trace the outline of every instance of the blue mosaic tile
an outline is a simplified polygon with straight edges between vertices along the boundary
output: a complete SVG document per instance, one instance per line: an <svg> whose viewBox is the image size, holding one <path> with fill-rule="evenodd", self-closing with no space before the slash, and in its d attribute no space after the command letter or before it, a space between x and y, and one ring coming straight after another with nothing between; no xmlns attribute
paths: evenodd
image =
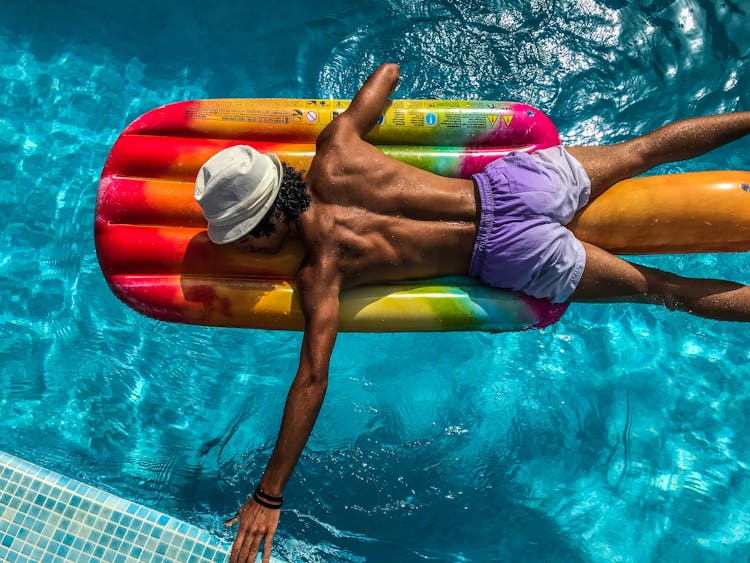
<svg viewBox="0 0 750 563"><path fill-rule="evenodd" d="M72 561L80 562L121 561L129 563L140 560L156 562L174 560L202 563L226 559L230 546L207 532L176 519L43 469L0 452L0 503L15 505L6 509L0 504L0 562L13 561L29 563ZM206 542L216 547L209 551Z"/></svg>
<svg viewBox="0 0 750 563"><path fill-rule="evenodd" d="M216 547L220 547L221 543L218 538L214 537L215 536L211 536L208 538L208 542L211 546Z"/></svg>

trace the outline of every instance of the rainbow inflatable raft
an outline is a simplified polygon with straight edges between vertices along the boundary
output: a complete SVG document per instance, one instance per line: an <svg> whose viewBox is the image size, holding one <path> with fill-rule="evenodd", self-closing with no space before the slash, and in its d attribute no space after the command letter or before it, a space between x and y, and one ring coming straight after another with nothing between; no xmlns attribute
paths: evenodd
<svg viewBox="0 0 750 563"><path fill-rule="evenodd" d="M98 259L108 284L117 297L138 312L160 320L214 326L298 330L304 326L293 280L303 255L300 241L290 240L277 256L242 254L231 246L215 246L207 239L205 219L193 198L193 183L199 167L215 153L234 144L248 144L263 152L273 152L294 167L305 170L314 155L316 135L349 104L344 100L286 99L224 99L178 102L148 112L126 128L115 143L101 175L95 217L95 236ZM620 182L579 214L569 226L580 239L620 254L746 251L750 246L750 172L727 171L646 177ZM526 104L489 101L421 101L394 100L368 139L391 157L442 175L466 178L512 150L533 151L560 143L554 124L542 112ZM361 287L342 293L340 328L345 331L436 331L459 330L510 331L545 325L550 322L536 300L504 290L487 287L468 277L425 280Z"/></svg>

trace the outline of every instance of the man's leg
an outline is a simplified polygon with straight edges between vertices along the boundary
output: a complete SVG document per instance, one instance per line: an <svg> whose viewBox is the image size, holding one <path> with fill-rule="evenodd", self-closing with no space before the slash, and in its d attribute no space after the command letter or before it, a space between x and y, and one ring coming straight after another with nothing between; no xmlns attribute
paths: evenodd
<svg viewBox="0 0 750 563"><path fill-rule="evenodd" d="M672 123L647 134L618 144L599 146L575 146L566 148L583 166L592 181L591 201L619 181L640 174L660 164L694 158L750 133L750 112L740 112L687 119Z"/></svg>
<svg viewBox="0 0 750 563"><path fill-rule="evenodd" d="M582 277L570 300L576 302L629 302L658 304L673 310L682 310L698 316L721 320L750 322L750 287L737 283L719 280L686 278L656 269L629 263L593 245L583 242L586 252L586 263Z"/></svg>

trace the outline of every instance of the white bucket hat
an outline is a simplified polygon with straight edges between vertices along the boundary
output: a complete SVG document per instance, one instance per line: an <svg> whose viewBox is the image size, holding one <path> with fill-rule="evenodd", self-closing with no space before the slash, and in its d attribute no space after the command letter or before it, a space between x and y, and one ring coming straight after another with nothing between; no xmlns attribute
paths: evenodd
<svg viewBox="0 0 750 563"><path fill-rule="evenodd" d="M283 168L278 156L262 154L250 146L238 145L223 150L213 156L200 168L195 183L194 197L201 207L208 222L208 236L211 241L218 244L231 243L243 237L259 223L274 203L283 178Z"/></svg>

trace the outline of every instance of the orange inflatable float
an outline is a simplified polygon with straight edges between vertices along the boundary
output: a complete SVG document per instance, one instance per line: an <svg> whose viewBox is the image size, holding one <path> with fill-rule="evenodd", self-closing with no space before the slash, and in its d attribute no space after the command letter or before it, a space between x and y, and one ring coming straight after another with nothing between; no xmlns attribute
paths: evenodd
<svg viewBox="0 0 750 563"><path fill-rule="evenodd" d="M302 329L302 319L294 289L294 277L303 253L299 241L292 240L275 256L241 254L232 248L213 245L206 236L204 219L193 197L193 183L199 167L216 152L234 144L250 144L262 152L273 152L293 166L305 170L313 156L316 136L349 102L344 100L298 100L250 99L179 102L149 112L127 127L113 147L101 176L95 218L95 239L100 266L113 292L133 309L157 319L203 325L279 329ZM581 239L620 254L744 251L750 249L750 173L733 171L691 173L640 178L619 183L581 212L569 226ZM398 101L394 101L368 139L393 157L446 176L466 177L513 150L533 151L560 143L552 122L540 111L525 104L481 101ZM341 331L517 330L550 324L549 308L523 295L484 286L470 278L453 278L355 288L342 294Z"/></svg>

